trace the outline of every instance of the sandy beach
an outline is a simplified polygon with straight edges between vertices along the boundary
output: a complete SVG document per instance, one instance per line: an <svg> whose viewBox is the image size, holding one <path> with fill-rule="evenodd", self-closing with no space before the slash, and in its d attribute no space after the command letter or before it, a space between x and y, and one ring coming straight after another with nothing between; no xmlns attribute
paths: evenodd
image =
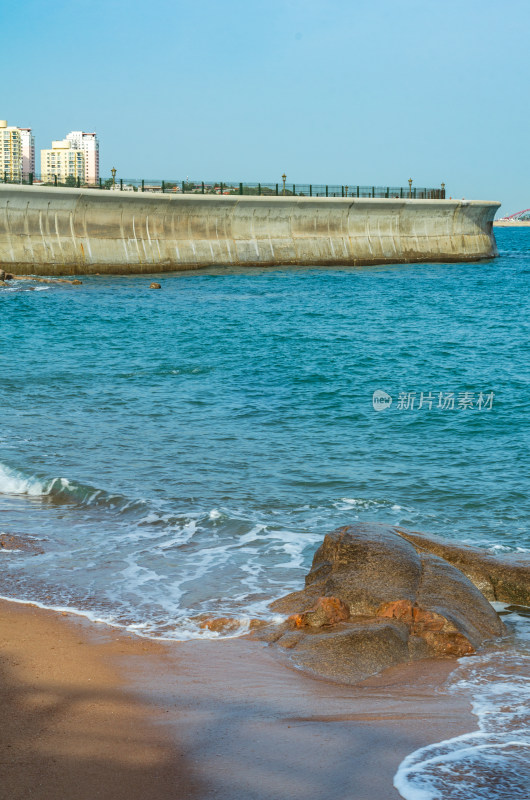
<svg viewBox="0 0 530 800"><path fill-rule="evenodd" d="M119 630L93 624L81 618L5 601L0 603L0 664L4 694L0 726L3 749L0 786L1 800L74 798L81 800L92 798L215 798L219 800L388 800L399 797L391 782L401 759L418 747L475 729L475 719L465 702L437 691L455 665L455 661L426 661L390 670L355 687L317 680L287 666L269 647L248 639L161 643L122 634Z"/></svg>

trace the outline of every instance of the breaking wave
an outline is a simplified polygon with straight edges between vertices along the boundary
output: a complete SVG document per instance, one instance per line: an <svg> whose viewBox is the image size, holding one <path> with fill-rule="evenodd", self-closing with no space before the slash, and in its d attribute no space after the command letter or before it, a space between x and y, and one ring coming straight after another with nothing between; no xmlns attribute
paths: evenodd
<svg viewBox="0 0 530 800"><path fill-rule="evenodd" d="M119 494L112 494L92 486L73 482L64 477L57 477L46 479L33 475L27 475L21 471L0 463L0 494L13 495L26 495L32 497L39 497L59 503L72 503L84 506L105 506L116 511L126 511L136 508L141 508L145 506L145 500L131 500Z"/></svg>
<svg viewBox="0 0 530 800"><path fill-rule="evenodd" d="M499 610L513 633L516 647L460 660L460 666L451 676L448 691L472 697L472 709L478 720L479 730L422 748L409 755L401 764L394 779L394 785L405 800L520 800L529 797L530 777L530 638L529 623L530 609L506 606Z"/></svg>

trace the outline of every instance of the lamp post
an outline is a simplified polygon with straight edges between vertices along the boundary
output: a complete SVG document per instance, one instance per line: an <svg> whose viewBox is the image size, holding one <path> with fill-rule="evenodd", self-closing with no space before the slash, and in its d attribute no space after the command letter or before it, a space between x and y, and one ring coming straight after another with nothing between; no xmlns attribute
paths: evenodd
<svg viewBox="0 0 530 800"><path fill-rule="evenodd" d="M441 184L441 193L442 199L445 199L445 184L443 181Z"/></svg>
<svg viewBox="0 0 530 800"><path fill-rule="evenodd" d="M409 199L412 198L412 185L413 179L411 178L408 179L409 187Z"/></svg>
<svg viewBox="0 0 530 800"><path fill-rule="evenodd" d="M284 197L285 195L285 191L286 177L287 177L285 173L282 176L283 185L282 194Z"/></svg>
<svg viewBox="0 0 530 800"><path fill-rule="evenodd" d="M114 166L111 170L112 178L112 185L114 188L115 184L115 178L117 170Z"/></svg>
<svg viewBox="0 0 530 800"><path fill-rule="evenodd" d="M346 184L345 189L345 196L348 197L348 190L349 188Z"/></svg>

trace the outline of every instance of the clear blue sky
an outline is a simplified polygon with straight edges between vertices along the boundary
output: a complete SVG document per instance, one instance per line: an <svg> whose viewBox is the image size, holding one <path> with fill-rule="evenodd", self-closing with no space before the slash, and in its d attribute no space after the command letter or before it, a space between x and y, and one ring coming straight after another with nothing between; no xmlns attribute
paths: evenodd
<svg viewBox="0 0 530 800"><path fill-rule="evenodd" d="M117 166L119 176L277 181L284 170L292 182L404 185L411 176L417 185L437 185L444 180L451 196L502 200L504 213L530 207L528 127L530 116L527 87L530 32L529 0L205 0L27 0L20 2L0 1L0 50L2 65L0 116L13 124L33 127L38 150L73 129L96 130L100 137L102 174Z"/></svg>

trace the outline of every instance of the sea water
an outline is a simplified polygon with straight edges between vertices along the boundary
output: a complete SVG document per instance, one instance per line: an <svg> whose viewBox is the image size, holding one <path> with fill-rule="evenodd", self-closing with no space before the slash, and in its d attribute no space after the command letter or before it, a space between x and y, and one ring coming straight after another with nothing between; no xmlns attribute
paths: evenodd
<svg viewBox="0 0 530 800"><path fill-rule="evenodd" d="M244 631L250 618L270 618L269 602L299 586L325 533L340 525L369 520L395 524L483 547L491 552L527 552L530 548L528 483L530 229L497 230L500 258L472 264L419 264L360 268L220 269L160 276L161 290L148 290L152 277L85 277L81 286L16 281L0 290L0 533L12 534L33 545L33 549L0 548L0 595L73 611L150 636L179 639L220 635L199 627L203 615L235 617ZM400 790L407 798L437 797L433 788L412 788L413 763L400 773Z"/></svg>

